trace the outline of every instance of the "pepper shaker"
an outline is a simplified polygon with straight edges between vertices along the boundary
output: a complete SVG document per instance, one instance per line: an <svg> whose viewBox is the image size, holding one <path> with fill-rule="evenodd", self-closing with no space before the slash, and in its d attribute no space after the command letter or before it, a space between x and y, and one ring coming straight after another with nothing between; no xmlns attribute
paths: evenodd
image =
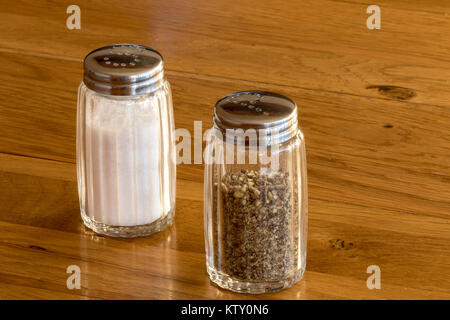
<svg viewBox="0 0 450 320"><path fill-rule="evenodd" d="M227 95L215 104L214 125L211 130L206 151L208 162L205 167L204 204L206 259L207 271L211 280L221 287L238 292L255 294L277 291L291 286L301 279L306 266L307 220L307 187L305 145L304 137L297 124L297 107L294 101L279 94L262 91L246 91Z"/></svg>
<svg viewBox="0 0 450 320"><path fill-rule="evenodd" d="M87 227L98 233L118 237L130 237L145 236L162 230L173 222L175 204L175 182L176 176L173 111L170 85L164 76L163 58L157 51L144 46L128 44L118 44L100 48L89 53L84 60L84 77L78 91L77 130L77 169L79 197L82 220Z"/></svg>

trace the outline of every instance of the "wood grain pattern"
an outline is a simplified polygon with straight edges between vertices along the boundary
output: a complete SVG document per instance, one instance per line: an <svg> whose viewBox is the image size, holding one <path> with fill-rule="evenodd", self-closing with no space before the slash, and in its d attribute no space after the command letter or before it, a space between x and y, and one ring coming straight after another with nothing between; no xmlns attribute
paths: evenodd
<svg viewBox="0 0 450 320"><path fill-rule="evenodd" d="M202 0L191 4L181 1L78 1L82 11L82 30L65 29L66 4L56 1L25 1L13 2L0 8L0 182L0 299L261 299L450 299L450 99L449 22L450 4L440 1L377 1L382 10L382 31L368 31L365 25L367 2L356 0L334 1L325 0L284 2L247 0L236 2ZM292 288L278 293L258 296L240 295L222 290L211 284L206 274L203 235L203 165L183 164L178 166L176 219L173 226L151 237L133 240L118 240L96 235L82 226L78 206L75 160L76 92L82 76L82 58L90 50L101 45L119 42L133 42L152 45L164 54L168 77L173 89L176 127L193 131L193 121L203 121L203 131L212 125L213 106L218 98L233 91L259 89L284 93L298 102L300 122L306 137L309 187L309 227L307 269L303 280ZM72 264L80 265L82 272L82 290L68 290L66 268ZM368 290L366 268L374 263L382 269L382 290Z"/></svg>
<svg viewBox="0 0 450 320"><path fill-rule="evenodd" d="M169 76L173 89L176 127L193 131L194 120L202 120L204 131L212 125L212 109L217 98L231 92L253 87L281 92L293 98L300 105L300 120L307 139L311 198L316 196L316 190L320 189L320 198L353 202L358 201L361 205L374 206L447 218L450 211L450 193L447 174L450 163L449 137L447 127L450 120L450 111L445 108L386 100L371 99L271 85L259 85L244 81L235 81L207 76L170 72ZM42 80L38 77L28 80L41 89L50 85L58 90L45 93L46 99L38 100L31 93L22 95L22 108L18 108L14 96L23 81L4 75L5 88L0 88L0 102L3 106L0 121L4 134L0 142L0 151L71 162L75 161L76 90L79 79L64 71L59 73L60 67L75 70L79 64L52 59L30 57L23 70L16 68L16 75L25 73L43 61L38 73L48 80ZM180 165L179 177L190 180L203 181L203 168L199 165ZM3 54L4 60L8 60L9 55ZM70 90L63 89L71 83ZM387 176L391 181L386 183Z"/></svg>
<svg viewBox="0 0 450 320"><path fill-rule="evenodd" d="M153 237L135 240L117 240L95 235L81 225L78 209L74 168L74 164L60 163L57 171L53 161L6 155L2 155L0 181L3 188L1 203L10 203L16 206L1 208L0 220L8 222L2 230L2 282L13 285L26 283L37 289L66 292L64 268L71 264L77 264L82 268L84 277L93 282L84 284L78 298L179 298L256 298L226 293L208 283L204 266L204 255L202 217L202 182L178 179L178 190L176 220L175 225ZM369 208L347 203L312 198L310 202L310 222L308 248L308 273L316 274L321 285L311 291L302 289L302 283L284 292L257 298L402 298L401 291L408 291L408 298L449 298L450 283L444 273L450 266L448 259L450 242L449 227L442 218L418 216L377 208ZM372 264L381 265L383 272L383 290L379 293L372 293L365 288L365 268ZM343 296L340 290L331 293L323 282L333 275L335 290L339 284L352 287ZM0 296L7 298L15 297L7 292L0 289ZM31 266L29 270L14 267L19 264ZM194 279L194 285L184 284L187 278ZM45 273L57 280L41 279ZM29 193L27 197L20 193L22 189ZM33 198L49 200L33 202ZM132 294L138 287L140 295ZM162 258L171 261L169 267ZM26 224L41 228L20 226ZM146 256L145 252L152 252L151 257ZM117 278L125 279L115 284ZM8 234L8 228L16 228ZM51 178L51 169L56 177ZM25 167L23 171L17 169L21 166ZM118 290L110 292L112 286ZM162 269L169 270L167 275ZM20 201L27 198L31 201Z"/></svg>
<svg viewBox="0 0 450 320"><path fill-rule="evenodd" d="M376 90L365 89L371 85L394 85L414 89L418 94L412 101L438 105L448 105L450 98L449 86L450 66L448 55L450 40L444 30L450 30L449 4L436 1L428 7L421 1L411 6L411 1L395 4L385 1L380 4L383 9L382 31L368 30L366 26L366 8L373 2L317 0L297 1L271 1L245 0L233 3L226 0L213 1L203 0L194 3L183 1L135 1L131 4L116 0L106 1L77 1L83 13L82 29L74 31L65 29L66 4L58 1L29 1L13 2L0 9L0 19L5 27L0 30L0 47L24 54L55 55L64 59L81 59L92 49L106 44L129 42L147 44L163 51L168 69L199 74L203 74L318 90L349 93L357 95L381 97Z"/></svg>
<svg viewBox="0 0 450 320"><path fill-rule="evenodd" d="M79 233L75 234L41 228L19 226L6 223L0 223L3 238L0 247L0 253L7 258L0 260L0 266L6 275L2 276L2 282L26 283L32 293L42 289L63 294L68 292L65 286L66 277L65 270L68 265L77 264L82 270L82 289L73 293L81 298L88 297L92 298L173 299L193 298L202 299L256 298L269 299L308 299L327 298L342 299L355 297L376 299L391 298L405 298L404 293L410 298L449 298L448 292L393 285L387 279L383 290L371 291L365 287L365 280L311 271L307 271L303 280L294 287L275 294L252 296L232 293L219 289L211 284L206 276L204 254L171 249L152 245L153 239L149 238L135 241L123 241ZM1 298L10 298L9 292L2 289L0 293ZM39 248L35 245L30 247L31 243L39 243Z"/></svg>

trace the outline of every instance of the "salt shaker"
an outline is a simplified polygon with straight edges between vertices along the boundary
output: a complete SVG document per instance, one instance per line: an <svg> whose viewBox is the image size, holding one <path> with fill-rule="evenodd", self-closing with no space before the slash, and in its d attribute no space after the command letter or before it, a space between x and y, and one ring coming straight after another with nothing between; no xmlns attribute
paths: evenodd
<svg viewBox="0 0 450 320"><path fill-rule="evenodd" d="M298 126L297 117L297 107L294 101L279 94L261 91L246 91L232 94L220 99L215 106L214 125L209 134L206 154L204 197L205 236L207 271L211 280L222 287L234 291L254 294L277 291L291 286L301 279L306 266L307 220L307 185L305 147L304 137Z"/></svg>
<svg viewBox="0 0 450 320"><path fill-rule="evenodd" d="M173 134L174 129L172 99L170 86L164 75L163 58L158 52L145 46L126 44L118 44L100 48L89 53L84 60L84 77L78 91L77 130L77 168L79 196L82 220L87 227L98 233L118 237L130 237L145 236L162 230L171 224L174 216L176 167Z"/></svg>

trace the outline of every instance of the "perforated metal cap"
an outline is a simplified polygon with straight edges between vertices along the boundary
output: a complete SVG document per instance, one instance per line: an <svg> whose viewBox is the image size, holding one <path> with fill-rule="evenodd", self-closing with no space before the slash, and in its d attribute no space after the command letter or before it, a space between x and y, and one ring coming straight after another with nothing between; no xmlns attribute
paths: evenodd
<svg viewBox="0 0 450 320"><path fill-rule="evenodd" d="M150 93L156 90L162 85L164 78L163 57L155 50L145 46L130 44L116 44L97 49L88 54L85 58L84 63L84 82L87 87L97 92L109 95L127 96L128 95L138 95Z"/></svg>
<svg viewBox="0 0 450 320"><path fill-rule="evenodd" d="M295 102L285 96L275 93L263 91L244 91L228 95L222 98L216 103L215 107L214 124L225 134L227 129L256 129L254 130L266 129L276 133L276 139L279 144L288 140L296 134L298 129L297 114L297 106Z"/></svg>

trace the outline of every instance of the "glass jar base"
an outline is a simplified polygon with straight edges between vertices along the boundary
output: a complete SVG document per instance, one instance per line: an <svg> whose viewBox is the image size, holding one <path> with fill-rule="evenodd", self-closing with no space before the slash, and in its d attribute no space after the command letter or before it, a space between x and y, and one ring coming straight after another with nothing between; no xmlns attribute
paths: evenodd
<svg viewBox="0 0 450 320"><path fill-rule="evenodd" d="M172 224L174 216L175 209L173 209L163 218L155 221L149 224L144 225L130 226L112 226L101 223L94 220L85 214L85 212L81 211L81 215L84 225L88 228L99 234L101 234L112 237L132 238L148 236L161 231Z"/></svg>
<svg viewBox="0 0 450 320"><path fill-rule="evenodd" d="M220 272L219 272L207 263L207 271L211 281L218 285L219 287L235 292L239 293L258 294L266 293L275 292L288 288L292 286L299 281L302 277L304 272L303 268L298 270L291 276L287 278L277 281L266 281L254 282L238 280Z"/></svg>

